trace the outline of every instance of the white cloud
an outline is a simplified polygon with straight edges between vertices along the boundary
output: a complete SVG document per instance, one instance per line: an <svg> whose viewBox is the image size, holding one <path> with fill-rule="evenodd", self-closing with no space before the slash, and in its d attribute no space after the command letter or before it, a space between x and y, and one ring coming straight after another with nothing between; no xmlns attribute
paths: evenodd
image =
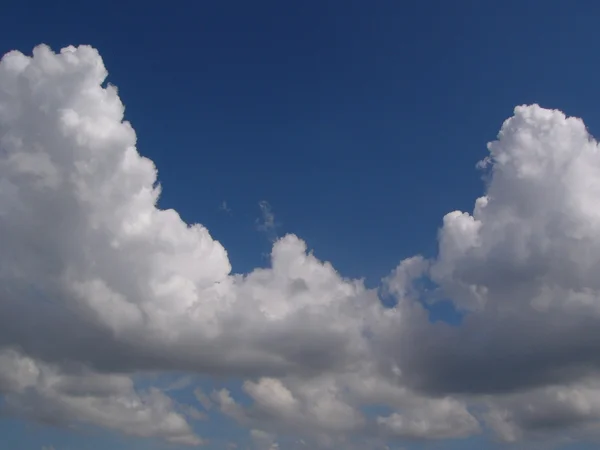
<svg viewBox="0 0 600 450"><path fill-rule="evenodd" d="M300 427L304 429L310 428L327 432L341 433L355 430L363 425L364 420L361 413L346 402L337 385L330 379L311 379L309 383L302 380L289 380L287 387L281 380L266 378L262 378L256 382L248 381L244 383L244 390L254 401L254 409L253 414L272 420L289 427Z"/></svg>
<svg viewBox="0 0 600 450"><path fill-rule="evenodd" d="M252 439L257 450L276 450L280 448L276 440L277 437L262 430L256 429L250 430L250 435Z"/></svg>
<svg viewBox="0 0 600 450"><path fill-rule="evenodd" d="M27 354L40 358L80 360L104 370L176 369L218 373L281 373L301 367L314 371L346 360L363 347L357 315L332 326L329 315L366 295L363 286L342 279L330 266L307 254L305 244L294 236L285 237L273 246L272 269L258 270L246 276L230 276L230 264L224 249L202 225L186 225L175 211L156 209L159 191L154 164L137 153L133 128L123 120L123 107L114 87L101 88L106 72L98 53L89 47L68 48L56 55L46 47L37 47L32 59L15 52L7 54L0 65L0 117L3 152L0 156L0 178L4 184L0 227L6 243L0 256L0 278L6 287L0 307L0 345L20 345ZM40 158L52 171L52 184L47 184L48 170L32 172L31 166L14 163L22 158ZM27 313L33 307L38 313L32 316Z"/></svg>
<svg viewBox="0 0 600 450"><path fill-rule="evenodd" d="M486 195L477 200L472 214L456 211L446 215L441 229L439 255L430 264L429 276L439 285L443 295L468 312L464 325L455 328L418 323L407 333L420 343L419 347L397 346L398 362L408 385L430 394L461 393L475 400L483 393L492 406L487 418L497 432L507 440L517 439L532 428L545 433L583 423L600 425L595 414L585 416L569 401L579 380L597 377L599 360L600 285L596 274L600 264L600 216L596 205L600 192L600 149L581 120L534 105L515 108L515 115L504 123L497 140L489 145L490 155L480 166L489 170ZM404 286L406 271L399 270L401 276L392 274L392 282ZM546 397L563 391L564 401L552 402ZM537 402L546 405L534 412L527 409ZM554 427L541 426L553 421ZM522 394L510 397L516 390Z"/></svg>
<svg viewBox="0 0 600 450"><path fill-rule="evenodd" d="M344 448L368 440L367 448L383 448L382 439L439 439L460 438L481 432L478 420L471 414L463 402L450 398L428 399L415 394L402 387L388 381L370 367L363 366L355 371L305 379L296 377L281 379L264 378L254 381L245 381L243 389L253 402L248 406L243 406L233 398L229 391L216 392L214 397L222 412L245 426L255 428L260 427L272 434L284 434L310 440L316 448ZM365 415L360 407L370 405L387 405L393 414L377 417Z"/></svg>
<svg viewBox="0 0 600 450"><path fill-rule="evenodd" d="M505 441L514 442L524 437L539 436L559 428L564 436L580 436L588 434L597 434L600 423L600 380L593 378L568 385L557 385L538 388L522 393L515 393L495 398L489 402L489 408L485 415L486 422Z"/></svg>
<svg viewBox="0 0 600 450"><path fill-rule="evenodd" d="M189 445L198 445L203 441L193 433L184 416L175 411L175 403L156 388L145 392L136 392L129 376L93 373L82 369L67 374L56 367L26 357L13 350L1 350L0 355L0 393L4 394L6 411L16 415L56 425L73 424L88 424L123 432L130 435L144 437L160 437L174 443Z"/></svg>
<svg viewBox="0 0 600 450"><path fill-rule="evenodd" d="M463 404L453 399L447 398L439 400L424 402L420 405L400 413L397 412L385 417L378 417L377 422L384 432L396 437L415 439L443 439L465 437L478 433L480 429L478 421L469 413Z"/></svg>
<svg viewBox="0 0 600 450"><path fill-rule="evenodd" d="M243 390L250 400L249 406L222 388L209 396L196 389L196 397L206 411L215 403L220 411L269 440L271 448L286 434L312 447L354 448L361 442L368 448L385 448L385 439L456 438L480 432L480 417L506 441L546 431L548 422L561 429L591 430L598 424L597 385L599 323L600 214L596 204L600 194L600 150L581 121L537 106L519 107L505 124L482 166L490 171L486 194L476 202L473 214L456 211L445 216L439 237L439 254L431 261L419 256L405 260L383 283L399 304L384 309L375 290L366 289L361 281L345 279L329 263L318 260L298 237L289 234L274 242L270 267L233 275L227 253L202 225L186 225L175 211L156 208L160 189L154 164L137 152L135 131L123 118L124 109L115 87L101 87L107 73L98 52L89 47L67 48L56 54L42 45L29 57L13 51L0 61L0 230L3 240L0 256L0 387L10 411L36 420L97 425L137 436L158 437L185 444L200 443L186 419L205 419L205 414L190 405L179 405L158 390L136 391L130 375L145 370L222 375L244 379ZM417 300L424 294L414 280L427 276L438 285L435 298L449 298L468 315L460 327L432 324ZM261 202L261 229L273 234L277 225L269 203ZM363 411L373 405L388 411L376 417ZM171 389L185 386L192 378L182 377Z"/></svg>

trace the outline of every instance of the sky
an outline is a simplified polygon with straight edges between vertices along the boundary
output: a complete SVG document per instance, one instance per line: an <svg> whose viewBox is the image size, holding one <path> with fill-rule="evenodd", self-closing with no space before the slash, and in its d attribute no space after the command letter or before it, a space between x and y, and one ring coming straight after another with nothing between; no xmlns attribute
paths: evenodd
<svg viewBox="0 0 600 450"><path fill-rule="evenodd" d="M600 149L593 135L600 135L597 89L600 5L590 1L421 2L337 0L287 2L202 2L8 2L2 7L0 36L0 302L0 450L206 449L225 450L347 449L351 450L596 449L600 433L600 213Z"/></svg>

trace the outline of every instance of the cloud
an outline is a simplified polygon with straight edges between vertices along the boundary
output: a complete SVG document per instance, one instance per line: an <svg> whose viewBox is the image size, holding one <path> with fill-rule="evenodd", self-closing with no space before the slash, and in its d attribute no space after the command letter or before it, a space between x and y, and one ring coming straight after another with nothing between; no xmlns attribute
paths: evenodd
<svg viewBox="0 0 600 450"><path fill-rule="evenodd" d="M207 411L211 409L213 405L212 402L208 396L203 392L201 388L197 387L194 391L194 395L198 401L202 406Z"/></svg>
<svg viewBox="0 0 600 450"><path fill-rule="evenodd" d="M479 421L470 413L464 403L453 398L426 399L384 379L375 368L365 365L352 371L310 378L290 377L283 379L264 378L245 381L242 389L251 401L246 407L235 400L229 391L223 390L212 394L221 411L245 427L256 428L260 427L273 435L280 433L300 439L310 439L317 448L343 448L368 440L361 448L377 448L384 446L384 439L444 439L459 438L480 433ZM387 416L376 416L364 414L363 407L369 405L386 405L391 413Z"/></svg>
<svg viewBox="0 0 600 450"><path fill-rule="evenodd" d="M453 399L448 399L426 402L414 408L410 408L400 414L396 412L388 416L377 418L377 422L383 431L391 436L413 439L446 439L470 436L479 432L479 423L467 410L463 404Z"/></svg>
<svg viewBox="0 0 600 450"><path fill-rule="evenodd" d="M219 207L219 211L221 211L230 215L232 214L232 210L229 206L226 201L223 201Z"/></svg>
<svg viewBox="0 0 600 450"><path fill-rule="evenodd" d="M267 234L271 240L275 241L277 237L276 230L279 224L275 223L275 217L270 204L267 201L263 200L259 202L259 206L261 214L260 218L256 220L257 229Z"/></svg>
<svg viewBox="0 0 600 450"><path fill-rule="evenodd" d="M170 383L170 384L163 389L165 392L174 391L178 391L186 388L192 384L194 380L191 376L187 375L188 376L183 376Z"/></svg>
<svg viewBox="0 0 600 450"><path fill-rule="evenodd" d="M146 392L135 392L132 379L121 375L93 373L83 369L67 373L54 366L39 362L11 350L3 350L0 354L0 393L4 394L5 403L3 407L7 413L53 425L65 425L76 424L93 425L122 432L129 435L144 437L160 437L174 443L188 445L198 445L203 441L193 433L184 416L176 412L174 402L157 389L151 389Z"/></svg>
<svg viewBox="0 0 600 450"><path fill-rule="evenodd" d="M559 428L564 437L573 437L589 435L594 435L597 431L600 420L600 385L598 379L593 378L567 385L557 385L542 387L521 393L516 393L497 398L490 402L490 408L485 417L486 422L505 441L514 442L526 437L538 437Z"/></svg>
<svg viewBox="0 0 600 450"><path fill-rule="evenodd" d="M275 441L276 437L270 434L258 429L250 429L250 435L252 439L257 450L278 450L280 445Z"/></svg>
<svg viewBox="0 0 600 450"><path fill-rule="evenodd" d="M429 276L437 283L444 295L468 313L464 325L453 329L426 326L415 332L423 339L418 351L403 346L402 364L407 370L407 381L426 392L498 393L572 382L597 373L600 361L597 350L600 344L598 322L600 310L597 270L600 266L600 220L595 201L600 193L600 161L598 144L590 136L581 120L535 105L515 108L515 115L504 123L497 140L489 145L490 156L485 160L490 172L486 195L477 200L472 214L456 211L446 215L440 233L439 255L431 264Z"/></svg>
<svg viewBox="0 0 600 450"><path fill-rule="evenodd" d="M26 359L58 365L83 365L96 374L163 370L237 376L275 377L290 374L312 374L342 369L367 356L368 346L361 326L368 309L379 310L378 298L360 283L342 278L329 263L321 262L308 252L305 243L291 234L274 243L270 268L258 269L246 275L233 275L226 251L201 224L187 225L174 210L159 210L156 205L161 190L153 163L137 153L135 131L123 118L124 108L114 86L103 87L107 72L97 51L87 46L65 48L58 54L40 45L30 58L18 52L7 53L0 63L0 228L5 244L0 255L0 348L18 347ZM90 422L111 427L102 414L89 414ZM163 411L163 393L150 396ZM267 213L265 224L270 229L275 223Z"/></svg>
<svg viewBox="0 0 600 450"><path fill-rule="evenodd" d="M287 236L273 245L271 268L258 270L244 276L230 274L231 267L225 250L202 225L186 225L175 211L156 208L160 189L154 164L137 153L135 132L123 118L123 106L114 87L101 87L107 73L97 52L90 47L66 48L57 55L44 46L36 48L32 59L14 51L4 57L0 66L0 118L2 129L0 228L6 242L0 257L0 279L5 287L0 305L0 345L18 345L27 354L40 359L83 361L98 370L173 370L233 374L274 374L297 370L317 370L344 363L366 349L358 325L359 314L331 326L329 317L341 308L351 308L352 302L377 302L361 285L341 278L332 267L308 254L305 244L295 236Z"/></svg>
<svg viewBox="0 0 600 450"><path fill-rule="evenodd" d="M592 434L600 423L598 401L599 323L600 214L596 205L600 192L600 150L581 120L536 105L518 107L489 148L490 154L479 166L487 176L486 194L477 200L472 213L456 211L445 215L439 234L439 254L430 260L418 255L405 260L383 281L384 292L395 297L394 307L383 306L377 290L367 289L361 281L344 278L332 265L316 258L299 237L290 234L274 240L269 267L234 275L226 251L201 224L186 224L175 211L156 207L161 190L154 164L137 152L135 131L124 119L124 107L114 86L103 86L107 72L97 51L87 46L65 48L57 53L42 45L30 57L11 51L0 62L0 271L0 388L8 412L42 422L99 426L132 435L191 445L202 443L187 421L208 418L192 405L180 405L157 388L136 389L132 375L153 370L184 374L168 391L186 386L196 373L242 379L242 398L223 388L208 395L196 388L195 396L205 410L218 410L252 431L253 440L272 448L291 436L299 448L384 448L391 440L463 438L489 428L508 442L556 430ZM448 299L466 315L460 327L430 322L423 300ZM275 236L276 222L269 203L261 202L260 229Z"/></svg>

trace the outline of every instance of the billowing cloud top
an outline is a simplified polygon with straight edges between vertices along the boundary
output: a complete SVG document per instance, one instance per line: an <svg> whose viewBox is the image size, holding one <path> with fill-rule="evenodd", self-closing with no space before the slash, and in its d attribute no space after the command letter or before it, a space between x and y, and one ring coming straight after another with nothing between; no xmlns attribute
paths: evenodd
<svg viewBox="0 0 600 450"><path fill-rule="evenodd" d="M391 309L359 281L344 278L329 264L314 257L300 238L289 234L273 243L270 267L242 275L232 274L226 251L202 225L186 225L175 211L157 208L160 191L155 165L137 152L135 131L124 119L124 107L114 86L103 86L107 72L97 51L87 46L65 48L58 54L42 45L29 57L17 52L7 53L0 62L0 383L7 411L37 420L96 425L139 436L163 438L178 444L202 444L189 422L203 416L194 406L178 404L159 389L137 390L130 375L147 371L175 371L241 378L251 406L238 402L227 389L207 395L198 390L198 398L248 427L255 441L275 449L278 435L294 435L317 446L349 447L349 438L371 449L395 439L458 438L482 431L482 422L508 441L563 428L591 434L600 422L600 393L597 372L600 344L597 270L600 266L600 217L595 200L600 198L600 150L580 120L535 105L516 108L514 116L505 122L481 167L488 171L486 195L476 201L473 213L453 212L445 216L439 237L439 255L430 262L419 255L401 262L383 283L398 303ZM415 279L427 276L437 287L435 298L448 298L466 314L461 326L429 323ZM385 413L366 413L373 405Z"/></svg>

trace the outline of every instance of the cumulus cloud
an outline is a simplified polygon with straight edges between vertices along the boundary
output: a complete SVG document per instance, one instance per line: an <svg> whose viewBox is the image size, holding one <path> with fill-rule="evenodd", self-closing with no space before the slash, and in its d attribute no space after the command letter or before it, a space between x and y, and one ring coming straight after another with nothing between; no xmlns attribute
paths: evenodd
<svg viewBox="0 0 600 450"><path fill-rule="evenodd" d="M4 410L18 416L54 425L65 425L76 424L93 425L122 432L129 435L144 437L160 437L177 444L197 445L202 443L201 439L195 435L184 416L176 412L174 402L157 389L151 389L146 392L137 392L130 378L122 375L93 373L81 368L68 373L54 366L39 362L20 354L16 351L4 349L0 353L0 393L4 394Z"/></svg>
<svg viewBox="0 0 600 450"><path fill-rule="evenodd" d="M175 211L156 207L161 190L154 164L137 152L135 131L124 119L124 108L114 85L103 86L108 73L97 51L87 46L65 48L57 53L42 45L29 56L10 51L0 62L0 271L0 388L8 412L40 421L99 426L142 437L159 437L175 443L195 445L202 442L187 421L208 418L192 405L179 405L158 389L137 390L131 375L148 370L241 378L246 403L224 388L208 394L197 388L194 393L205 411L216 409L248 428L257 447L277 448L281 435L293 436L298 447L384 448L386 440L459 438L482 432L481 421L508 442L556 429L592 432L599 425L598 386L599 313L600 215L595 205L600 192L600 150L581 120L536 105L518 107L504 125L479 168L488 172L485 196L477 199L472 213L454 211L445 216L439 234L439 253L430 260L418 255L405 260L382 282L386 293L396 298L393 308L382 305L377 290L367 289L361 281L344 278L329 263L318 260L299 237L290 234L274 241L270 266L244 274L233 274L226 251L201 224L187 225ZM430 322L421 300L448 299L466 315L460 327ZM261 202L262 230L272 233L276 224L269 203ZM169 392L186 387L194 379L185 375L165 390ZM429 278L427 293L418 281Z"/></svg>
<svg viewBox="0 0 600 450"><path fill-rule="evenodd" d="M490 400L490 406L484 417L488 425L505 441L514 442L526 437L539 437L553 430L560 429L563 436L577 437L597 434L600 423L600 383L598 379L593 378L566 385L554 385L537 388L525 392L512 394Z"/></svg>
<svg viewBox="0 0 600 450"><path fill-rule="evenodd" d="M481 166L488 166L490 172L486 195L476 201L473 214L455 211L446 215L440 233L439 255L431 264L429 274L446 296L468 314L463 326L452 329L426 326L415 332L423 339L420 350L403 347L403 366L407 368L406 379L414 386L429 392L493 393L519 390L560 383L569 383L598 372L600 336L598 332L599 303L597 270L600 266L600 218L594 201L600 193L600 155L597 142L590 136L581 120L534 105L515 108L514 116L505 122L496 141L489 144L490 155Z"/></svg>
<svg viewBox="0 0 600 450"><path fill-rule="evenodd" d="M291 374L311 374L350 368L355 362L367 357L368 343L363 334L364 315L379 308L378 297L359 282L344 279L330 265L315 258L300 239L290 234L274 243L270 268L258 269L247 275L233 275L225 249L200 225L187 225L174 210L160 210L156 205L161 190L153 163L137 153L135 131L124 119L124 108L114 86L103 86L107 72L97 51L87 46L66 48L57 54L42 45L29 57L17 52L9 52L0 62L0 228L5 244L0 255L0 348L18 347L31 361L85 365L91 372L118 373L151 370L187 371L234 376L276 377ZM267 204L261 204L268 228L275 224ZM94 416L96 424L106 425L100 417Z"/></svg>
<svg viewBox="0 0 600 450"><path fill-rule="evenodd" d="M250 435L257 450L278 450L279 446L275 439L275 436L261 430L257 429L253 429L250 431Z"/></svg>
<svg viewBox="0 0 600 450"><path fill-rule="evenodd" d="M384 431L392 436L413 439L444 439L471 436L479 431L478 421L470 414L462 403L449 398L442 400L423 402L419 405L408 409L402 413L394 413L388 416L377 418L377 423Z"/></svg>
<svg viewBox="0 0 600 450"><path fill-rule="evenodd" d="M280 433L301 438L309 438L317 448L346 448L370 438L370 442L357 448L378 448L385 439L449 439L465 437L480 432L479 422L468 410L464 402L450 398L424 398L397 384L385 379L373 366L364 365L346 373L339 372L308 379L290 376L283 379L263 378L243 383L243 390L252 402L246 407L234 400L228 390L216 391L213 396L221 411L241 424L252 428L261 427L274 435ZM389 415L374 416L365 413L364 407L386 405Z"/></svg>
<svg viewBox="0 0 600 450"><path fill-rule="evenodd" d="M67 48L56 54L44 46L36 48L31 58L16 52L5 55L0 66L0 113L2 153L0 157L1 200L0 229L6 242L0 257L0 279L5 287L0 305L0 345L19 345L26 353L39 358L82 360L101 370L164 369L235 373L276 373L299 369L316 370L343 363L365 349L355 315L332 324L329 317L342 309L375 302L360 284L342 279L331 266L309 255L303 241L288 235L273 246L271 268L242 276L233 274L225 250L202 225L186 225L175 211L155 207L160 191L154 164L137 153L135 132L123 118L123 106L113 86L101 87L107 73L97 52L89 47Z"/></svg>

